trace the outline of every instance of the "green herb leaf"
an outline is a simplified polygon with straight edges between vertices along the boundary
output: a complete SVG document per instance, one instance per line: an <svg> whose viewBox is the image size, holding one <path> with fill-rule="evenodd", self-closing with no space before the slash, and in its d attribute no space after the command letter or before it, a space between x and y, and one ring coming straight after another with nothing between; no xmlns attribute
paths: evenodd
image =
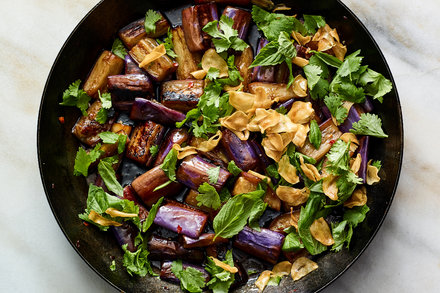
<svg viewBox="0 0 440 293"><path fill-rule="evenodd" d="M332 146L329 152L326 156L328 160L327 168L332 174L339 175L341 174L341 170L344 171L349 171L349 151L350 143L347 143L340 139L338 139Z"/></svg>
<svg viewBox="0 0 440 293"><path fill-rule="evenodd" d="M207 169L207 173L209 178L209 183L214 184L216 184L218 180L220 171L220 166L212 168L208 170Z"/></svg>
<svg viewBox="0 0 440 293"><path fill-rule="evenodd" d="M232 28L234 23L233 19L226 16L222 15L219 21L214 21L210 22L203 27L203 31L214 38L212 40L217 52L219 53L226 52L230 48L231 48L237 51L242 51L249 46L242 39L238 38L238 31Z"/></svg>
<svg viewBox="0 0 440 293"><path fill-rule="evenodd" d="M122 42L119 38L116 38L113 43L112 46L111 52L122 59L125 59L126 55L128 54Z"/></svg>
<svg viewBox="0 0 440 293"><path fill-rule="evenodd" d="M211 279L206 285L215 293L225 293L229 292L229 287L233 284L235 279L233 274L217 266L212 259L208 257L207 260L205 270L211 275ZM225 256L225 261L222 261L230 266L234 266L233 256L232 254L232 250L228 250Z"/></svg>
<svg viewBox="0 0 440 293"><path fill-rule="evenodd" d="M173 261L172 265L171 270L176 277L180 280L182 289L193 293L202 292L202 289L205 285L205 280L202 272L192 267L188 267L184 270L181 259L176 261Z"/></svg>
<svg viewBox="0 0 440 293"><path fill-rule="evenodd" d="M114 163L118 161L118 159L116 155L115 157L111 157L102 159L99 163L98 166L98 171L108 189L113 192L117 195L122 197L123 195L123 189L120 183L117 181L115 171L112 166Z"/></svg>
<svg viewBox="0 0 440 293"><path fill-rule="evenodd" d="M102 124L106 123L108 116L108 111L112 106L111 98L111 94L109 93L105 93L101 94L99 90L98 92L99 98L102 104L100 109L95 118L98 123Z"/></svg>
<svg viewBox="0 0 440 293"><path fill-rule="evenodd" d="M160 168L162 169L170 180L175 182L176 180L176 171L177 157L178 153L176 149L171 149L165 158Z"/></svg>
<svg viewBox="0 0 440 293"><path fill-rule="evenodd" d="M348 249L353 233L353 229L359 224L365 220L366 214L369 210L368 206L365 205L361 207L355 207L351 209L347 209L343 217L343 221L337 224L332 224L332 234L335 241L334 245L332 247L331 251L340 251L343 247L345 242Z"/></svg>
<svg viewBox="0 0 440 293"><path fill-rule="evenodd" d="M122 248L124 252L123 260L123 264L127 271L131 276L136 275L143 277L149 274L153 276L158 275L153 272L150 262L148 260L149 251L141 245L135 252L130 252L127 248L127 244L123 244Z"/></svg>
<svg viewBox="0 0 440 293"><path fill-rule="evenodd" d="M338 69L336 74L342 77L346 77L359 70L363 57L361 56L357 56L360 54L360 50L358 50L345 58L344 61Z"/></svg>
<svg viewBox="0 0 440 293"><path fill-rule="evenodd" d="M228 168L227 168L230 173L235 176L237 176L242 172L244 172L236 165L235 161L231 160L228 164Z"/></svg>
<svg viewBox="0 0 440 293"><path fill-rule="evenodd" d="M332 93L325 97L324 102L329 110L332 116L336 119L338 123L343 123L347 117L348 115L348 110L344 107L343 106L343 100L339 95Z"/></svg>
<svg viewBox="0 0 440 293"><path fill-rule="evenodd" d="M369 211L370 210L368 206L364 205L365 206L358 207L354 207L350 209L347 209L345 213L344 214L343 219L345 220L351 225L355 228L357 226L365 220L366 215Z"/></svg>
<svg viewBox="0 0 440 293"><path fill-rule="evenodd" d="M155 157L159 151L159 149L158 145L154 145L150 147L149 152L150 150L150 155L153 157Z"/></svg>
<svg viewBox="0 0 440 293"><path fill-rule="evenodd" d="M304 246L301 241L300 238L300 237L296 231L292 231L286 236L282 247L282 250L288 252L295 252L303 248L304 248Z"/></svg>
<svg viewBox="0 0 440 293"><path fill-rule="evenodd" d="M115 260L112 260L110 267L109 267L111 271L115 271L116 269L116 264Z"/></svg>
<svg viewBox="0 0 440 293"><path fill-rule="evenodd" d="M173 37L170 29L168 29L167 36L164 40L164 42L163 43L166 50L166 54L172 58L176 58L178 57L176 53L174 51Z"/></svg>
<svg viewBox="0 0 440 293"><path fill-rule="evenodd" d="M370 164L378 169L378 171L380 171L380 170L382 166L382 165L380 160L376 160L374 161Z"/></svg>
<svg viewBox="0 0 440 293"><path fill-rule="evenodd" d="M386 135L382 129L382 122L379 116L375 114L367 113L363 113L360 118L362 118L357 122L353 123L352 127L353 128L349 131L357 135L366 135L373 136L381 138L385 138L389 136L387 135Z"/></svg>
<svg viewBox="0 0 440 293"><path fill-rule="evenodd" d="M88 107L88 104L91 99L84 90L79 89L80 84L82 80L77 80L74 82L64 91L63 96L63 102L60 103L60 105L67 106L75 106L81 110L83 116L87 115L86 111Z"/></svg>
<svg viewBox="0 0 440 293"><path fill-rule="evenodd" d="M315 56L321 60L328 65L333 67L338 68L342 65L342 61L335 57L335 56L322 52L314 51L312 51L310 52L315 54L311 57Z"/></svg>
<svg viewBox="0 0 440 293"><path fill-rule="evenodd" d="M327 24L322 16L312 15L303 15L304 21L304 26L307 30L309 35L315 34L317 28L323 27Z"/></svg>
<svg viewBox="0 0 440 293"><path fill-rule="evenodd" d="M169 180L164 183L160 185L153 189L153 193L154 192L163 188L167 186L173 182L172 180Z"/></svg>
<svg viewBox="0 0 440 293"><path fill-rule="evenodd" d="M221 202L220 197L215 188L207 183L206 182L199 186L198 190L199 194L197 195L196 199L198 202L198 206L202 206L203 205L209 208L214 208L212 209L216 210L221 206Z"/></svg>
<svg viewBox="0 0 440 293"><path fill-rule="evenodd" d="M387 79L381 74L370 69L368 69L360 76L359 83L364 86L366 94L373 97L373 99L378 99L381 103L383 100L383 96L388 93L392 90L392 85L391 81Z"/></svg>
<svg viewBox="0 0 440 293"><path fill-rule="evenodd" d="M308 82L308 86L310 90L313 90L314 87L318 82L321 78L322 70L321 68L315 65L313 65L307 64L303 69L306 76Z"/></svg>
<svg viewBox="0 0 440 293"><path fill-rule="evenodd" d="M81 147L79 147L79 148L76 155L74 167L74 176L78 176L82 175L86 177L88 176L88 170L89 166L93 163L102 155L103 151L100 150L101 146L101 144L97 144L93 149L88 152Z"/></svg>
<svg viewBox="0 0 440 293"><path fill-rule="evenodd" d="M216 68L213 67L209 68L209 69L207 73L206 78L212 81L218 78L220 73L220 71Z"/></svg>
<svg viewBox="0 0 440 293"><path fill-rule="evenodd" d="M290 34L295 27L299 21L295 18L291 16L287 16L282 14L272 13L266 11L258 6L254 5L252 9L252 17L257 26L264 34L267 40L272 41L277 40L282 32Z"/></svg>
<svg viewBox="0 0 440 293"><path fill-rule="evenodd" d="M318 124L316 121L317 120L312 120L310 124L309 140L311 144L316 148L314 149L319 149L322 139L322 134Z"/></svg>
<svg viewBox="0 0 440 293"><path fill-rule="evenodd" d="M147 11L145 17L144 27L147 34L151 34L156 32L156 22L158 22L162 17L159 13L151 9Z"/></svg>
<svg viewBox="0 0 440 293"><path fill-rule="evenodd" d="M142 229L140 230L144 233L147 232L153 223L156 216L158 210L162 203L164 199L164 197L161 197L151 208L146 219L142 224Z"/></svg>

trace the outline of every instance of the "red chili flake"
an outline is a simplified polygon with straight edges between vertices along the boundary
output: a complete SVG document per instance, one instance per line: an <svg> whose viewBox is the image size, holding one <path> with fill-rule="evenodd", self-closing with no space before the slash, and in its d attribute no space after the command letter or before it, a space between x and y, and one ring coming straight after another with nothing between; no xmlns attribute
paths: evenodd
<svg viewBox="0 0 440 293"><path fill-rule="evenodd" d="M329 144L333 145L335 142L335 140L331 140L330 139Z"/></svg>
<svg viewBox="0 0 440 293"><path fill-rule="evenodd" d="M79 248L80 246L80 242L78 239L76 242L76 247Z"/></svg>
<svg viewBox="0 0 440 293"><path fill-rule="evenodd" d="M173 62L173 66L176 67L178 67L179 64L177 62Z"/></svg>
<svg viewBox="0 0 440 293"><path fill-rule="evenodd" d="M65 120L63 116L59 116L61 117L58 117L59 122L62 124L64 124Z"/></svg>
<svg viewBox="0 0 440 293"><path fill-rule="evenodd" d="M194 83L192 81L188 83L188 88L192 88L194 85Z"/></svg>
<svg viewBox="0 0 440 293"><path fill-rule="evenodd" d="M177 227L177 233L180 234L182 232L182 228L179 224Z"/></svg>
<svg viewBox="0 0 440 293"><path fill-rule="evenodd" d="M87 222L83 222L84 226L88 227L89 225L89 223Z"/></svg>

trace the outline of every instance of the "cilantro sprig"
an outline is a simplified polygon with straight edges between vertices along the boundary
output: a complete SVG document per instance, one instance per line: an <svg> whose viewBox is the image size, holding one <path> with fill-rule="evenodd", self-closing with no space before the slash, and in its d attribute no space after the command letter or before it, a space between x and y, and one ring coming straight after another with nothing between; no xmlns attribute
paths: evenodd
<svg viewBox="0 0 440 293"><path fill-rule="evenodd" d="M87 115L86 111L88 107L91 97L87 95L87 94L84 90L80 89L79 90L80 83L81 85L81 80L77 80L70 85L69 85L68 89L65 90L63 94L63 100L60 104L60 105L67 106L75 106L81 110L83 116Z"/></svg>
<svg viewBox="0 0 440 293"><path fill-rule="evenodd" d="M124 59L128 53L122 42L119 38L116 38L113 43L112 45L111 52L122 59Z"/></svg>
<svg viewBox="0 0 440 293"><path fill-rule="evenodd" d="M181 288L189 292L194 293L202 292L204 290L201 288L205 287L205 279L202 272L194 268L189 266L184 268L181 260L176 260L178 261L173 261L171 268L172 273L180 280Z"/></svg>
<svg viewBox="0 0 440 293"><path fill-rule="evenodd" d="M147 34L151 34L156 32L156 24L162 17L159 13L153 10L149 9L146 13L145 17L144 26L145 30Z"/></svg>
<svg viewBox="0 0 440 293"><path fill-rule="evenodd" d="M216 49L217 53L226 52L229 48L233 49L237 51L242 51L248 47L248 44L238 37L238 34L237 30L233 29L234 21L233 19L226 16L222 15L219 21L212 21L207 24L203 27L203 31L212 37L213 37L212 41Z"/></svg>
<svg viewBox="0 0 440 293"><path fill-rule="evenodd" d="M382 122L379 116L375 114L367 113L362 113L359 121L352 124L352 129L349 131L357 135L366 135L373 136L381 138L385 138L389 136L383 132L382 127Z"/></svg>

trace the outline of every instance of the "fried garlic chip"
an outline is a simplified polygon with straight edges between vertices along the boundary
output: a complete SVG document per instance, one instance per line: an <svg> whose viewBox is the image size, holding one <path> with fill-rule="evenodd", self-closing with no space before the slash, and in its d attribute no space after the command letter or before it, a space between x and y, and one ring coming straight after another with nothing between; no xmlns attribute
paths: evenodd
<svg viewBox="0 0 440 293"><path fill-rule="evenodd" d="M342 45L338 35L336 29L331 29L327 23L324 27L319 28L311 40L318 42L318 51L326 51L331 50L334 54L339 60L343 61L347 50L346 46Z"/></svg>
<svg viewBox="0 0 440 293"><path fill-rule="evenodd" d="M253 113L256 109L260 108L267 109L271 107L271 106L275 101L271 99L269 95L267 95L266 91L261 87L257 87L255 90L255 99L253 107Z"/></svg>
<svg viewBox="0 0 440 293"><path fill-rule="evenodd" d="M297 101L293 103L291 108L287 115L293 123L301 124L305 124L310 122L315 113L311 103L309 102L308 102Z"/></svg>
<svg viewBox="0 0 440 293"><path fill-rule="evenodd" d="M114 208L109 208L107 209L106 209L105 213L109 214L112 217L120 217L129 218L138 216L138 214L132 213L126 213L118 210Z"/></svg>
<svg viewBox="0 0 440 293"><path fill-rule="evenodd" d="M292 63L302 68L309 64L309 60L306 59L301 57L295 57L292 59Z"/></svg>
<svg viewBox="0 0 440 293"><path fill-rule="evenodd" d="M336 201L338 198L338 192L337 181L338 177L331 174L330 174L323 179L323 184L322 186L324 194L332 200Z"/></svg>
<svg viewBox="0 0 440 293"><path fill-rule="evenodd" d="M301 125L293 123L286 115L283 115L279 113L274 110L269 110L267 111L271 111L271 113L275 112L274 115L278 116L278 123L275 125L267 129L267 133L293 133L291 134L297 133L300 128L301 131Z"/></svg>
<svg viewBox="0 0 440 293"><path fill-rule="evenodd" d="M282 115L274 110L256 109L255 114L255 115L251 120L248 125L247 129L254 132L259 132L263 133L270 128L272 128L279 124L280 119ZM272 131L267 131L270 132L274 132Z"/></svg>
<svg viewBox="0 0 440 293"><path fill-rule="evenodd" d="M300 215L300 211L299 209L294 211L293 212L293 208L291 206L290 217L290 222L291 226L294 226L297 230L298 228L298 223Z"/></svg>
<svg viewBox="0 0 440 293"><path fill-rule="evenodd" d="M293 280L296 281L300 279L318 268L317 264L311 260L305 257L300 257L292 264L291 271L291 275Z"/></svg>
<svg viewBox="0 0 440 293"><path fill-rule="evenodd" d="M359 142L355 134L354 134L350 132L346 132L340 136L340 139L347 143L350 142L350 153L352 154L355 152L359 145Z"/></svg>
<svg viewBox="0 0 440 293"><path fill-rule="evenodd" d="M172 148L176 150L178 153L177 157L180 161L181 160L191 155L197 154L197 152L196 147L192 146L187 146L182 148L179 144L174 144Z"/></svg>
<svg viewBox="0 0 440 293"><path fill-rule="evenodd" d="M263 291L270 279L272 272L267 270L265 271L263 271L258 278L255 283L256 287L261 291L259 292Z"/></svg>
<svg viewBox="0 0 440 293"><path fill-rule="evenodd" d="M301 124L297 124L297 131L295 132L293 137L291 141L297 146L299 147L303 147L307 138L307 135L310 129L308 124L302 125Z"/></svg>
<svg viewBox="0 0 440 293"><path fill-rule="evenodd" d="M308 86L307 79L306 79L301 75L297 75L294 80L292 87L294 93L299 97L306 97L307 95L307 90ZM308 60L298 57L297 57L294 59L298 58L302 59L306 61L304 66L300 66L303 67L309 63ZM296 64L295 61L292 62ZM297 64L299 67L300 65Z"/></svg>
<svg viewBox="0 0 440 293"><path fill-rule="evenodd" d="M366 187L364 186L362 186L356 189L348 200L344 202L344 206L348 208L352 208L356 206L362 206L366 204L367 202L367 194Z"/></svg>
<svg viewBox="0 0 440 293"><path fill-rule="evenodd" d="M150 53L146 55L139 65L140 68L144 68L149 64L152 62L153 62L161 57L166 54L166 50L164 44L161 44L153 49Z"/></svg>
<svg viewBox="0 0 440 293"><path fill-rule="evenodd" d="M292 264L288 261L284 261L275 265L272 270L272 274L275 276L282 276L289 275L291 271Z"/></svg>
<svg viewBox="0 0 440 293"><path fill-rule="evenodd" d="M303 46L310 42L312 38L311 36L303 36L301 33L294 31L292 32L292 36L294 39L296 41L301 45Z"/></svg>
<svg viewBox="0 0 440 293"><path fill-rule="evenodd" d="M237 111L228 117L220 118L220 124L224 127L230 130L242 140L247 140L249 137L249 131L247 128L249 121L248 115L247 115L242 111Z"/></svg>
<svg viewBox="0 0 440 293"><path fill-rule="evenodd" d="M318 170L317 169L314 165L306 163L304 163L304 159L301 155L300 158L300 166L306 177L315 182L319 181L321 179L321 175L320 175Z"/></svg>
<svg viewBox="0 0 440 293"><path fill-rule="evenodd" d="M229 102L236 110L248 113L252 111L255 99L255 95L250 93L240 92L234 91L230 91L229 94Z"/></svg>
<svg viewBox="0 0 440 293"><path fill-rule="evenodd" d="M359 170L361 165L362 159L361 155L358 153L356 157L356 158L350 160L350 167L352 172L356 174L357 174Z"/></svg>
<svg viewBox="0 0 440 293"><path fill-rule="evenodd" d="M288 204L288 205L293 206L298 206L304 203L308 200L310 194L310 190L309 189L305 187L301 189L296 188L287 186L279 186L276 190L276 194L280 199Z"/></svg>
<svg viewBox="0 0 440 293"><path fill-rule="evenodd" d="M371 185L380 181L380 177L378 175L379 170L375 166L371 165L371 160L370 159L367 165L366 184Z"/></svg>
<svg viewBox="0 0 440 293"><path fill-rule="evenodd" d="M286 155L284 155L279 162L278 167L278 172L282 178L284 178L287 182L291 184L295 184L299 182L299 176L297 175L297 171L295 167L290 163L290 158Z"/></svg>
<svg viewBox="0 0 440 293"><path fill-rule="evenodd" d="M102 226L122 226L122 224L115 221L113 221L103 217L99 214L93 210L91 210L88 216L89 219L95 223L96 223Z"/></svg>
<svg viewBox="0 0 440 293"><path fill-rule="evenodd" d="M204 79L207 74L207 71L206 71L202 69L200 70L198 70L190 73L194 78L200 80Z"/></svg>
<svg viewBox="0 0 440 293"><path fill-rule="evenodd" d="M197 150L203 152L207 152L211 151L217 146L220 141L222 137L222 133L219 129L216 134L212 136L207 140L202 141L199 145L198 144Z"/></svg>
<svg viewBox="0 0 440 293"><path fill-rule="evenodd" d="M216 258L211 256L210 258L215 264L217 266L231 273L237 273L238 271L238 270L235 266L231 266L221 261Z"/></svg>
<svg viewBox="0 0 440 293"><path fill-rule="evenodd" d="M334 244L334 240L329 226L328 224L322 216L321 218L317 219L316 218L310 227L310 231L313 237L314 238L318 241L324 245L329 246Z"/></svg>
<svg viewBox="0 0 440 293"><path fill-rule="evenodd" d="M211 48L206 51L203 56L201 62L202 68L207 72L208 72L210 68L215 68L220 71L219 75L220 78L227 77L228 77L228 66L225 60L217 53L215 49Z"/></svg>

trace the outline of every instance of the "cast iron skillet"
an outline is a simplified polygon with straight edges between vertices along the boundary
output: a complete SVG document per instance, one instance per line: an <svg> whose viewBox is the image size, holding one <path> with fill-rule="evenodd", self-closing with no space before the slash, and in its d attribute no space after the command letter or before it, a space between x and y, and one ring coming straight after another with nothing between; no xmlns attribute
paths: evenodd
<svg viewBox="0 0 440 293"><path fill-rule="evenodd" d="M176 1L105 0L96 5L76 27L65 43L57 57L49 75L42 98L39 115L37 140L39 164L43 185L52 211L62 230L73 247L90 267L104 279L119 290L131 292L159 292L167 287L173 291L177 291L177 286L163 282L156 278L132 278L122 269L110 271L111 256L115 256L120 265L123 253L110 233L103 233L92 227L85 227L77 216L86 207L87 185L84 178L73 176L74 157L78 147L78 142L70 132L80 113L69 107L59 106L63 90L76 79L84 80L103 48L109 49L118 29L144 15L147 9L167 11L166 15L175 25L181 21L180 8L191 3L182 1L176 8ZM345 249L338 253L328 253L317 258L318 269L299 281L294 283L290 277L284 278L279 287L267 287L266 292L305 292L314 292L319 291L328 285L343 273L363 252L376 234L388 211L397 186L402 161L403 141L403 130L401 109L397 91L389 68L379 48L369 33L356 16L343 4L337 0L283 1L296 14L314 14L323 15L331 26L337 28L342 39L346 41L349 53L360 48L366 64L393 81L394 90L385 97L383 104L375 104L375 111L382 117L385 131L390 137L384 140L372 139L370 157L382 160L383 166L380 174L382 181L378 185L368 188L368 204L370 210L364 223L357 228L349 250ZM237 292L249 291L253 282L249 281L247 286L240 287ZM250 43L255 44L257 34L255 28L250 36ZM65 124L59 124L58 116L65 116ZM169 10L170 6L176 10Z"/></svg>

